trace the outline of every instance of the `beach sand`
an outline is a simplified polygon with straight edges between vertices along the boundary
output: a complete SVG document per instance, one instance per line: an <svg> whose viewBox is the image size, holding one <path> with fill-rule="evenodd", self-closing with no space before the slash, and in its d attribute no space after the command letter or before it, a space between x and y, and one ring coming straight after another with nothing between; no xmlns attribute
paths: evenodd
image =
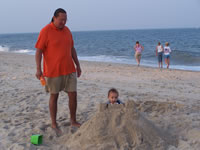
<svg viewBox="0 0 200 150"><path fill-rule="evenodd" d="M200 72L161 69L146 67L139 67L131 65L108 63L93 62L81 61L82 75L78 80L78 99L77 120L83 124L79 129L70 127L70 119L68 105L68 98L65 92L61 92L59 96L57 120L60 127L63 132L62 136L56 137L55 133L51 130L48 103L49 96L39 82L35 77L36 66L35 65L34 56L22 54L8 53L1 52L0 55L0 150L34 150L38 149L42 150L71 149L75 145L81 144L83 149L91 150L102 149L134 149L135 145L140 149L147 149L150 144L150 149L155 148L158 140L149 143L150 134L155 133L157 139L165 139L163 146L157 149L184 150L199 150L200 144ZM103 116L99 114L98 108L99 104L107 101L107 91L113 87L117 88L120 95L119 97L123 102L134 101L134 107L143 119L146 120L141 128L135 127L137 118L130 117L134 115L120 115L115 116L116 109L111 109L103 111ZM30 143L30 136L33 134L43 134L43 142L40 146L36 146ZM110 135L117 130L122 132L116 132L120 138L119 140L107 140L107 138L115 138ZM100 122L105 117L107 120L122 117L113 121ZM96 147L90 143L87 139L93 138ZM106 127L105 132L100 132L98 129ZM136 140L134 145L131 145L131 139ZM141 140L146 147L140 147ZM169 146L165 142L170 139L174 139L174 141L167 142ZM132 123L126 121L132 118ZM119 112L126 113L120 109ZM162 132L162 137L158 135ZM172 138L168 138L169 134Z"/></svg>

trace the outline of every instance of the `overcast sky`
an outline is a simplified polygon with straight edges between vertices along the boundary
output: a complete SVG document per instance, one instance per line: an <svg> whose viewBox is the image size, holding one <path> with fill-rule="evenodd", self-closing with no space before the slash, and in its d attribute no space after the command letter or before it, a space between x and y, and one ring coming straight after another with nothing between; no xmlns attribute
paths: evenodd
<svg viewBox="0 0 200 150"><path fill-rule="evenodd" d="M179 28L200 27L200 0L53 0L0 0L0 33L18 33L35 32L39 32L42 27L49 23L52 17L55 10L60 7L65 9L68 15L68 19L67 26L73 31L103 30L134 29L169 28Z"/></svg>

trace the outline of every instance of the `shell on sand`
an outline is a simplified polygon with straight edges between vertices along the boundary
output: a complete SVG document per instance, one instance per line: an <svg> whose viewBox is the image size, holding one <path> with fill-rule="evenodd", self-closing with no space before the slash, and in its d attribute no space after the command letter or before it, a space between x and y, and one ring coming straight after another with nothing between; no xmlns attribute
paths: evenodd
<svg viewBox="0 0 200 150"><path fill-rule="evenodd" d="M159 150L163 150L167 149L171 145L176 146L177 142L176 138L171 136L170 134L163 131L157 127L152 122L148 120L136 109L134 101L127 101L127 103L123 105L124 104L117 104L111 105L103 104L99 104L99 108L97 113L89 120L82 125L79 130L68 139L66 139L65 145L70 149L92 150L95 149L103 150L130 149L155 150L153 149Z"/></svg>

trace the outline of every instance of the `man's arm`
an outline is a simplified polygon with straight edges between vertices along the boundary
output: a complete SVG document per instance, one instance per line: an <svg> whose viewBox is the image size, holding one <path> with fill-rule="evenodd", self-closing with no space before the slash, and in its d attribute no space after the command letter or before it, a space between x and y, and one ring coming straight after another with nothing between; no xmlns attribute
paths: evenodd
<svg viewBox="0 0 200 150"><path fill-rule="evenodd" d="M79 62L75 48L73 46L72 51L72 57L73 59L75 64L76 64L77 75L79 78L81 74L81 70Z"/></svg>
<svg viewBox="0 0 200 150"><path fill-rule="evenodd" d="M41 79L40 78L42 75L41 63L42 59L42 50L37 49L35 55L36 66L37 68L36 75L37 79Z"/></svg>

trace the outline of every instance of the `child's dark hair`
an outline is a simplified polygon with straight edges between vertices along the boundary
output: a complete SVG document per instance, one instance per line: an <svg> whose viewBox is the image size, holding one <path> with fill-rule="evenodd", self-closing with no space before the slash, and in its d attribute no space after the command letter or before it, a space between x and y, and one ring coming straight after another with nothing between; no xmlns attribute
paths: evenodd
<svg viewBox="0 0 200 150"><path fill-rule="evenodd" d="M119 95L119 92L116 90L118 89L112 88L108 91L108 98L111 92L118 94L116 95Z"/></svg>

